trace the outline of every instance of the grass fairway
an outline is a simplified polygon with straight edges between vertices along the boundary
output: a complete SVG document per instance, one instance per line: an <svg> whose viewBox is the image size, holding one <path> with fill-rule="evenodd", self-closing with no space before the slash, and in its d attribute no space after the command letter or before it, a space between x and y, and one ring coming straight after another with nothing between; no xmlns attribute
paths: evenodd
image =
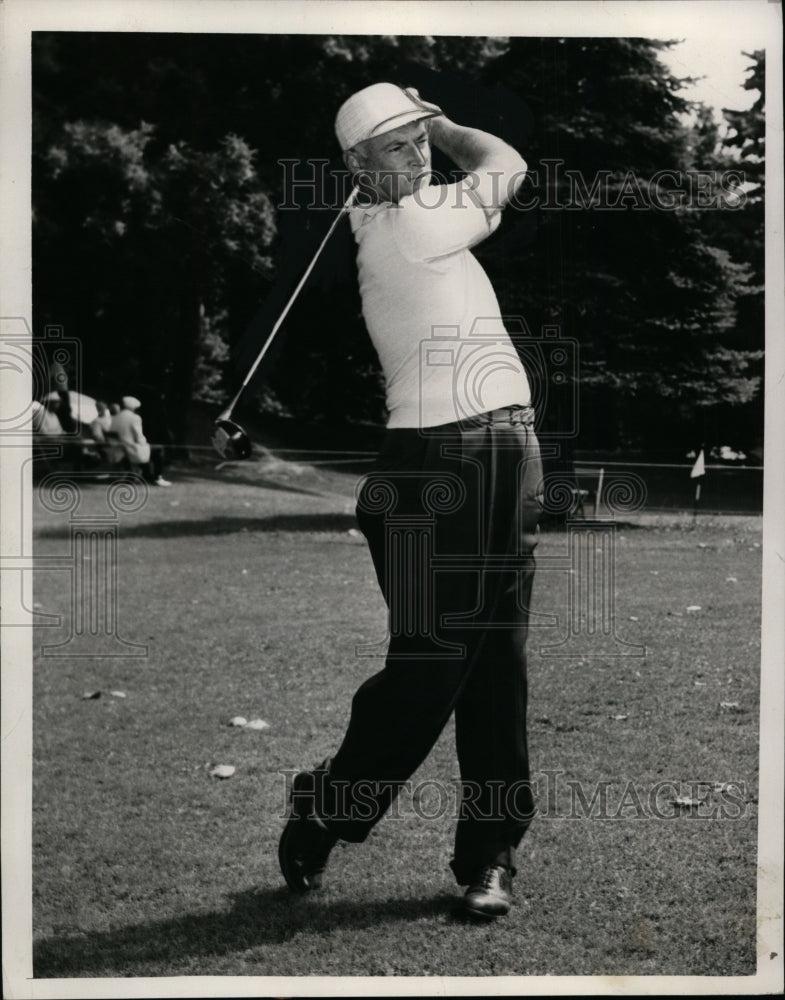
<svg viewBox="0 0 785 1000"><path fill-rule="evenodd" d="M509 917L489 926L462 923L451 912L457 891L448 868L453 832L452 806L430 786L400 799L399 817L383 819L365 844L336 847L322 893L294 899L283 886L275 856L285 803L282 770L311 766L338 747L354 690L383 661L356 656L355 646L385 637L385 611L364 540L353 534L353 476L290 466L252 464L209 475L173 471L174 488L153 490L144 508L119 520L119 634L149 647L146 658L41 657L40 647L69 637L69 576L56 569L37 572L35 596L39 612L64 615L63 625L38 629L34 670L34 934L35 977L249 975L737 975L755 972L755 918L760 574L759 519L667 520L620 525L616 533L616 632L623 641L646 645L646 656L542 656L564 634L565 624L534 629L530 641L530 745L541 813L521 845L515 904ZM564 530L543 532L534 611L566 618L569 574L556 565L567 549ZM36 554L65 555L69 545L69 518L36 505ZM451 723L414 780L457 778ZM80 513L105 514L104 484L85 486ZM270 728L255 732L227 724L235 716L265 719ZM237 768L229 781L209 776L217 763ZM676 798L702 800L701 806L673 805Z"/></svg>

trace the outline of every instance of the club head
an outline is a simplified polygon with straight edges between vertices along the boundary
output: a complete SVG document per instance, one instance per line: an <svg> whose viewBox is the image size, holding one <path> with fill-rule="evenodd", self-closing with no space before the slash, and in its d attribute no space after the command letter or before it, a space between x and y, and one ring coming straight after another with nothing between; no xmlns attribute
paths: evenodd
<svg viewBox="0 0 785 1000"><path fill-rule="evenodd" d="M219 455L226 460L242 460L248 458L252 453L251 441L245 431L236 423L230 420L219 418L215 423L212 438L212 443Z"/></svg>

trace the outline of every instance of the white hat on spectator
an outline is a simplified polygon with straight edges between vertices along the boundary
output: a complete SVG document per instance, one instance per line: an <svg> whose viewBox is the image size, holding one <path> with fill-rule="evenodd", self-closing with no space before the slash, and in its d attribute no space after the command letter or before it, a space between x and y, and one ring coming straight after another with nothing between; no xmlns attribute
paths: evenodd
<svg viewBox="0 0 785 1000"><path fill-rule="evenodd" d="M387 132L419 119L434 117L440 113L434 105L428 106L420 101L415 91L406 90L389 83L377 83L360 90L348 98L339 109L335 122L335 133L342 150L349 150L362 141Z"/></svg>
<svg viewBox="0 0 785 1000"><path fill-rule="evenodd" d="M134 411L140 408L142 404L137 398L130 396L124 396L121 400L123 408Z"/></svg>

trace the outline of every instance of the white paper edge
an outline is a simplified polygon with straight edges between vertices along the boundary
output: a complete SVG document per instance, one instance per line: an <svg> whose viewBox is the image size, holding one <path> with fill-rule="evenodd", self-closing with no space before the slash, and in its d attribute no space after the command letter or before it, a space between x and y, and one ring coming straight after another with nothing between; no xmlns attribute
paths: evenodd
<svg viewBox="0 0 785 1000"><path fill-rule="evenodd" d="M738 17L771 25L767 50L766 314L767 326L759 841L758 920L758 973L749 977L672 977L668 976L324 978L227 977L31 980L31 674L32 640L27 628L3 627L2 784L3 965L4 993L8 997L344 995L362 991L365 995L576 994L752 994L777 992L782 989L783 785L783 664L785 660L785 464L782 460L782 431L785 412L785 345L783 335L783 191L781 7L758 0L677 2L673 0L542 2L426 3L269 0L89 0L5 0L0 6L0 203L4 207L0 237L0 315L31 318L30 259L30 94L30 31L35 30L75 30L386 34L579 35L681 37L694 31L732 34ZM3 487L0 527L1 552L24 556L31 551L30 519L22 517L25 503L30 510L31 487L26 449L0 447L0 483ZM10 573L2 577L3 625L15 622L32 604L31 573ZM22 407L29 396L0 372L0 398Z"/></svg>

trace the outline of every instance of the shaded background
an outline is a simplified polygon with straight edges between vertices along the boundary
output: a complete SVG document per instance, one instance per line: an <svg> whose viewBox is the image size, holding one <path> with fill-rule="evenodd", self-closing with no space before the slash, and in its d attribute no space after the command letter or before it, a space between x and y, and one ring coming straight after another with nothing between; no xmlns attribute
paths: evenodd
<svg viewBox="0 0 785 1000"><path fill-rule="evenodd" d="M83 345L78 389L103 399L135 394L148 406L163 397L176 442L201 444L205 414L215 414L242 378L337 208L307 208L308 189L285 190L283 159L328 161L324 176L342 168L331 127L337 107L354 90L381 79L415 87L457 121L497 133L522 150L532 172L524 191L540 208L506 211L505 225L476 251L495 286L504 316L522 316L534 342L545 324L577 344L580 365L557 387L548 368L530 373L542 406L541 430L560 434L575 421L573 394L580 400L578 448L643 453L655 460L721 444L756 454L762 443L764 56L751 54L748 86L760 95L747 112L726 112L719 126L708 108L683 100L684 85L657 58L671 42L635 39L238 35L50 32L33 35L33 197L34 335L43 340L47 324L56 324ZM243 403L247 416L345 428L384 421L383 387L361 316L352 238L345 222L334 236ZM678 172L735 170L747 179L741 208L686 200L678 210L661 210L641 200L651 176L664 169ZM590 189L599 176L615 209L569 208L569 171ZM437 171L452 166L435 157Z"/></svg>

